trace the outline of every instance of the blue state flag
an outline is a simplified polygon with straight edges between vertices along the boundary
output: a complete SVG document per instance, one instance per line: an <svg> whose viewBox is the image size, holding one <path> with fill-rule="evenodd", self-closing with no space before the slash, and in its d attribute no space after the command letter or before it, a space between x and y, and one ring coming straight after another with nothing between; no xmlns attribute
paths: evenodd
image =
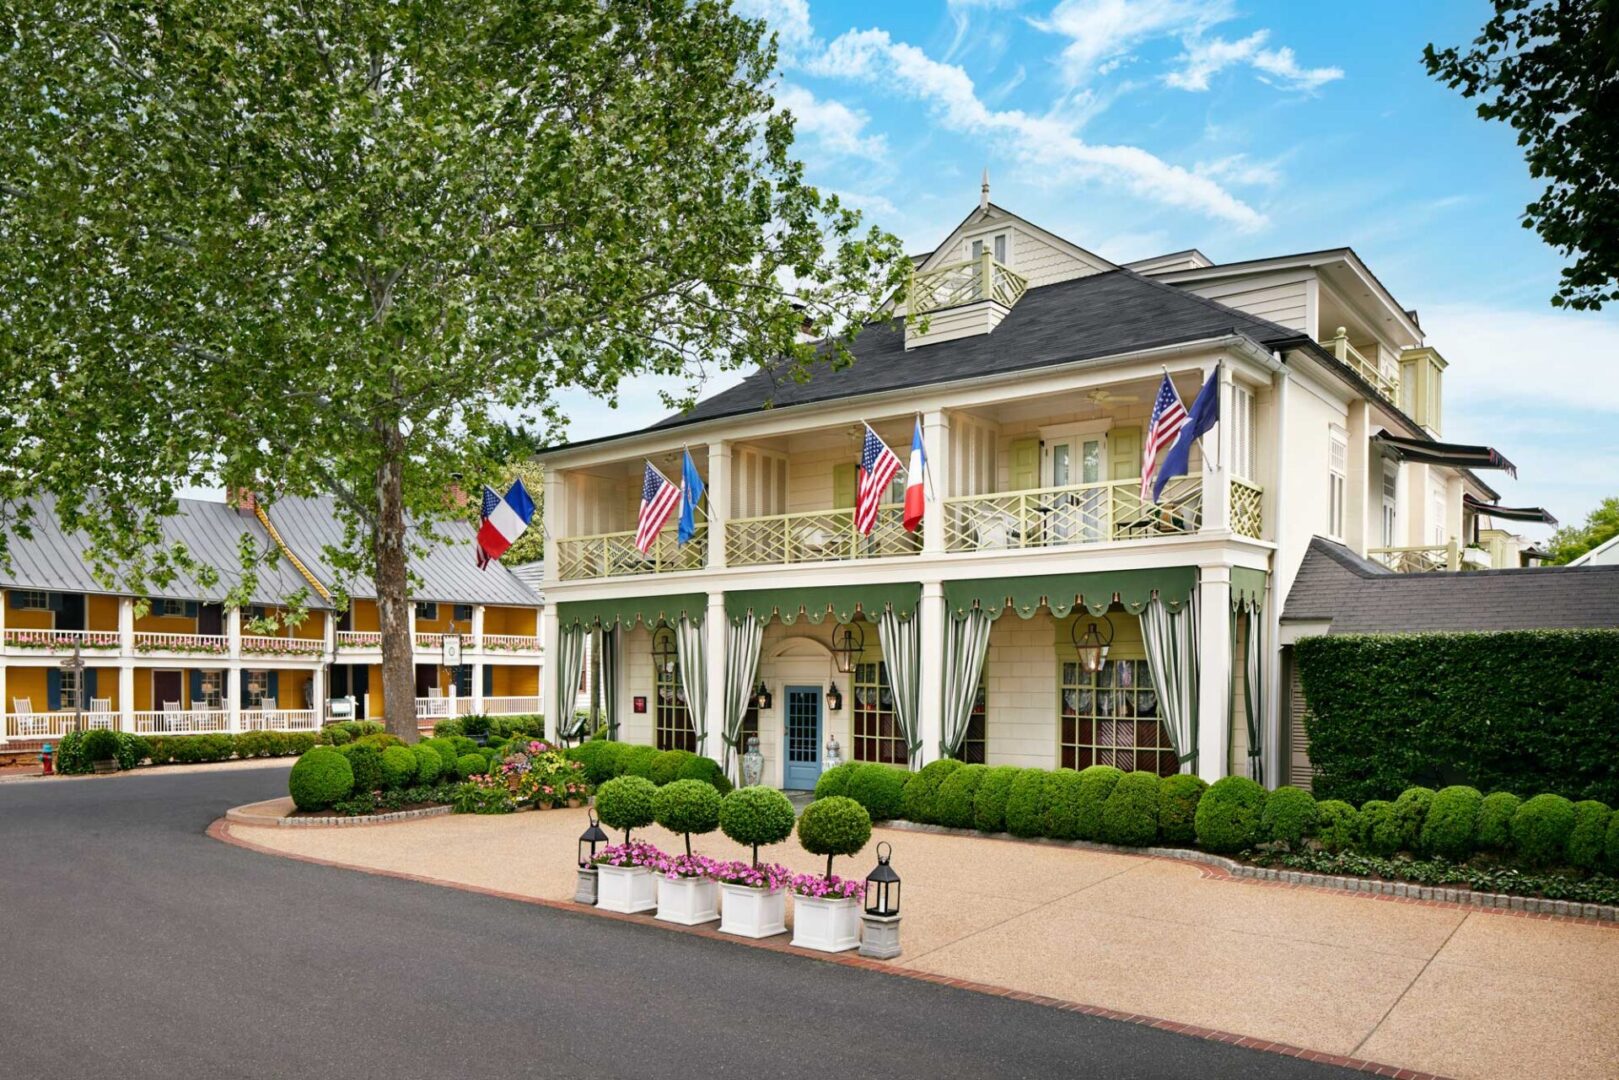
<svg viewBox="0 0 1619 1080"><path fill-rule="evenodd" d="M695 516L697 507L705 492L705 487L690 453L686 449L682 469L682 497L677 539L681 545L687 542L695 536L696 523Z"/></svg>
<svg viewBox="0 0 1619 1080"><path fill-rule="evenodd" d="M1218 364L1199 392L1188 416L1188 421L1181 429L1177 438L1160 465L1153 488L1153 501L1157 503L1168 478L1188 473L1191 444L1219 421L1219 390L1220 368Z"/></svg>

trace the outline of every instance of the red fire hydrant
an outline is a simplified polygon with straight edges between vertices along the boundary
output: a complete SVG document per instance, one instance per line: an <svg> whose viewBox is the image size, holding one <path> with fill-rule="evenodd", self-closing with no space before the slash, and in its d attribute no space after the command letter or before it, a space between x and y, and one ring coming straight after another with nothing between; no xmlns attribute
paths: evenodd
<svg viewBox="0 0 1619 1080"><path fill-rule="evenodd" d="M40 758L43 769L42 775L47 776L54 775L53 760L53 751L50 743L45 743L42 747Z"/></svg>

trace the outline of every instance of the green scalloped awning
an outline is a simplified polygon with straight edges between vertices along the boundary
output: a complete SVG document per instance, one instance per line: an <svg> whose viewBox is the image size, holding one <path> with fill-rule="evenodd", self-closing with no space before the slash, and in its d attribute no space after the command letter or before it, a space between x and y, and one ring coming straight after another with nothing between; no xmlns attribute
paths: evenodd
<svg viewBox="0 0 1619 1080"><path fill-rule="evenodd" d="M1195 567L1160 568L1088 573L994 578L944 582L946 606L954 617L962 617L975 605L995 619L1010 609L1025 620L1032 617L1044 606L1054 617L1063 617L1079 606L1094 615L1102 615L1116 600L1132 613L1139 615L1156 592L1171 611L1179 611L1188 601L1198 582Z"/></svg>
<svg viewBox="0 0 1619 1080"><path fill-rule="evenodd" d="M564 627L576 624L590 626L599 622L604 628L619 624L626 629L633 628L638 621L644 622L650 627L656 627L661 620L674 624L683 613L699 625L706 614L707 596L703 592L657 596L642 596L563 602L558 606L559 623Z"/></svg>
<svg viewBox="0 0 1619 1080"><path fill-rule="evenodd" d="M1251 607L1255 611L1263 610L1268 574L1263 570L1235 567L1231 571L1231 601L1233 608Z"/></svg>
<svg viewBox="0 0 1619 1080"><path fill-rule="evenodd" d="M879 583L877 584L734 591L725 593L725 605L728 618L738 622L750 610L767 621L769 616L779 617L783 624L790 625L802 617L818 625L830 615L842 624L851 621L857 612L874 621L878 613L890 606L903 618L913 617L919 604L920 587L918 583Z"/></svg>

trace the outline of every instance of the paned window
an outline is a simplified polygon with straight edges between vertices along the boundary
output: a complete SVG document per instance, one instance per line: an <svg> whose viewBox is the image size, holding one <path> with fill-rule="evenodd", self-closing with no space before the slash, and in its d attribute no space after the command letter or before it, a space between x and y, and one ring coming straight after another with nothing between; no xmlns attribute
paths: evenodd
<svg viewBox="0 0 1619 1080"><path fill-rule="evenodd" d="M417 619L428 621L436 621L438 617L438 604L435 602L417 602L415 606L415 613Z"/></svg>
<svg viewBox="0 0 1619 1080"><path fill-rule="evenodd" d="M659 750L677 749L697 752L696 738L680 677L680 669L671 628L663 625L653 634L653 650L655 674L654 714L655 732L655 744Z"/></svg>
<svg viewBox="0 0 1619 1080"><path fill-rule="evenodd" d="M61 708L65 710L71 710L78 706L87 706L89 702L81 702L80 695L83 683L82 677L83 671L63 668L60 674L60 696Z"/></svg>
<svg viewBox="0 0 1619 1080"><path fill-rule="evenodd" d="M472 664L463 663L454 668L457 694L460 698L472 698L473 692Z"/></svg>
<svg viewBox="0 0 1619 1080"><path fill-rule="evenodd" d="M1081 770L1092 765L1111 765L1125 771L1144 770L1166 776L1179 772L1179 762L1159 719L1158 699L1145 660L1108 660L1098 673L1087 673L1077 661L1063 661L1060 675L1061 730L1060 765Z"/></svg>
<svg viewBox="0 0 1619 1080"><path fill-rule="evenodd" d="M459 622L469 622L472 618L472 605L468 604L457 604L452 606L452 620Z"/></svg>
<svg viewBox="0 0 1619 1080"><path fill-rule="evenodd" d="M853 714L854 749L853 760L907 765L909 759L904 737L900 727L886 673L886 665L881 661L856 663L853 681Z"/></svg>
<svg viewBox="0 0 1619 1080"><path fill-rule="evenodd" d="M200 671L199 678L200 697L191 704L196 708L217 709L223 708L223 671Z"/></svg>
<svg viewBox="0 0 1619 1080"><path fill-rule="evenodd" d="M1432 483L1431 496L1432 508L1431 543L1443 546L1448 540L1447 530L1448 526L1447 520L1448 502L1446 485L1441 481L1437 480Z"/></svg>
<svg viewBox="0 0 1619 1080"><path fill-rule="evenodd" d="M1396 462L1386 462L1384 467L1382 489L1382 546L1389 547L1397 546L1397 517L1398 467Z"/></svg>
<svg viewBox="0 0 1619 1080"><path fill-rule="evenodd" d="M1233 448L1232 471L1236 478L1253 481L1257 471L1254 431L1254 401L1252 391L1244 386L1233 383L1232 392L1233 416Z"/></svg>
<svg viewBox="0 0 1619 1080"><path fill-rule="evenodd" d="M960 752L960 760L969 764L983 764L987 762L987 698L982 674Z"/></svg>
<svg viewBox="0 0 1619 1080"><path fill-rule="evenodd" d="M46 591L32 590L17 590L12 592L12 607L21 610L50 610L49 595Z"/></svg>
<svg viewBox="0 0 1619 1080"><path fill-rule="evenodd" d="M246 707L251 708L261 708L269 693L268 688L269 682L267 670L247 670L244 674L246 693Z"/></svg>
<svg viewBox="0 0 1619 1080"><path fill-rule="evenodd" d="M153 598L150 603L150 615L158 617L184 617L186 613L186 604L182 600L162 598Z"/></svg>
<svg viewBox="0 0 1619 1080"><path fill-rule="evenodd" d="M1344 535L1347 486L1347 436L1342 429L1333 426L1329 432L1329 481L1328 534L1332 537L1342 539Z"/></svg>

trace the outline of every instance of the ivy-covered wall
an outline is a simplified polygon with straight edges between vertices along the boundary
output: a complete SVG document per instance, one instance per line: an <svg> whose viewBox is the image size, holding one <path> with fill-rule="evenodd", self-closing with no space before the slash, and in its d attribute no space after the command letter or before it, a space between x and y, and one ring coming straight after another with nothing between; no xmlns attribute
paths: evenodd
<svg viewBox="0 0 1619 1080"><path fill-rule="evenodd" d="M1369 799L1392 799L1407 787L1467 784L1484 791L1553 792L1570 798L1619 803L1619 630L1551 630L1480 633L1322 636L1300 640L1294 650L1308 705L1305 721L1311 761L1320 772L1313 785L1316 796L1361 803Z"/></svg>

